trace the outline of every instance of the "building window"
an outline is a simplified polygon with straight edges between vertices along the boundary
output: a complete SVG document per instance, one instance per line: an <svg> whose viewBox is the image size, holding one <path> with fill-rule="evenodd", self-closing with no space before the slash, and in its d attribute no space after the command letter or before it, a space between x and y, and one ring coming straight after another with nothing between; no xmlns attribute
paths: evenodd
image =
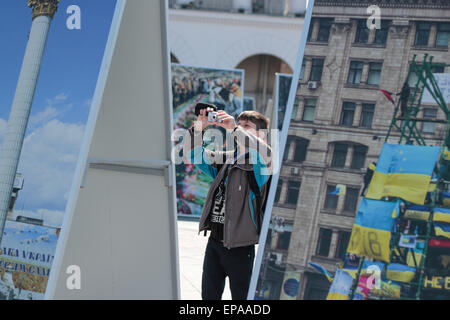
<svg viewBox="0 0 450 320"><path fill-rule="evenodd" d="M294 158L294 162L298 162L301 163L304 161L305 161L307 153L307 149L309 145L309 141L304 139L300 139L295 142L296 143L295 150Z"/></svg>
<svg viewBox="0 0 450 320"><path fill-rule="evenodd" d="M311 42L312 40L312 35L315 24L317 20L316 18L312 18L310 23L310 27L308 31L307 42Z"/></svg>
<svg viewBox="0 0 450 320"><path fill-rule="evenodd" d="M342 259L346 253L351 234L350 232L340 231L339 230L338 236L338 240L336 249L335 258Z"/></svg>
<svg viewBox="0 0 450 320"><path fill-rule="evenodd" d="M433 65L431 69L434 74L445 73L445 65Z"/></svg>
<svg viewBox="0 0 450 320"><path fill-rule="evenodd" d="M301 182L299 181L289 181L288 183L288 187L287 200L286 204L295 205L297 204L299 196L299 191L301 186Z"/></svg>
<svg viewBox="0 0 450 320"><path fill-rule="evenodd" d="M370 31L367 26L367 20L359 20L357 26L356 37L355 42L358 43L367 43L369 38Z"/></svg>
<svg viewBox="0 0 450 320"><path fill-rule="evenodd" d="M343 105L343 107L341 119L341 125L346 126L353 126L354 116L355 114L356 104L352 102L344 102Z"/></svg>
<svg viewBox="0 0 450 320"><path fill-rule="evenodd" d="M369 72L368 79L367 83L370 85L379 85L381 76L382 67L382 63L375 63L373 62L369 64Z"/></svg>
<svg viewBox="0 0 450 320"><path fill-rule="evenodd" d="M275 203L279 203L280 198L282 189L283 181L284 180L279 179L277 186L275 198Z"/></svg>
<svg viewBox="0 0 450 320"><path fill-rule="evenodd" d="M348 79L348 83L351 84L358 84L361 82L361 78L363 69L364 63L359 61L352 61L350 65L350 67Z"/></svg>
<svg viewBox="0 0 450 320"><path fill-rule="evenodd" d="M416 31L415 45L418 46L428 46L429 39L431 26L431 23L425 22L418 22L416 26L417 30Z"/></svg>
<svg viewBox="0 0 450 320"><path fill-rule="evenodd" d="M450 32L450 23L438 23L437 27L436 46L439 47L448 47Z"/></svg>
<svg viewBox="0 0 450 320"><path fill-rule="evenodd" d="M312 66L311 70L310 81L321 81L323 70L324 59L312 59Z"/></svg>
<svg viewBox="0 0 450 320"><path fill-rule="evenodd" d="M359 195L359 189L346 187L348 188L347 189L344 203L344 207L343 211L351 213L355 213L356 212Z"/></svg>
<svg viewBox="0 0 450 320"><path fill-rule="evenodd" d="M315 117L315 111L317 99L305 99L304 109L303 116L303 121L312 122L314 121Z"/></svg>
<svg viewBox="0 0 450 320"><path fill-rule="evenodd" d="M320 228L319 232L319 236L317 248L316 253L317 255L322 256L328 257L331 243L332 234L332 230L330 229Z"/></svg>
<svg viewBox="0 0 450 320"><path fill-rule="evenodd" d="M367 128L371 128L373 122L375 105L373 104L362 104L362 111L361 118L360 127Z"/></svg>
<svg viewBox="0 0 450 320"><path fill-rule="evenodd" d="M433 120L437 118L437 109L428 108L424 108L423 114L423 118L426 119L433 119ZM435 123L433 122L423 122L422 127L422 131L423 133L434 134L435 130Z"/></svg>
<svg viewBox="0 0 450 320"><path fill-rule="evenodd" d="M323 19L319 19L319 29L318 34L317 41L328 42L330 33L330 31L333 19L330 19L327 18Z"/></svg>
<svg viewBox="0 0 450 320"><path fill-rule="evenodd" d="M360 169L364 167L367 153L369 149L365 146L354 145L353 154L351 165L351 169Z"/></svg>
<svg viewBox="0 0 450 320"><path fill-rule="evenodd" d="M340 143L336 143L334 146L334 150L333 157L331 165L331 167L336 167L341 168L345 167L345 165L348 149L348 145L346 144Z"/></svg>
<svg viewBox="0 0 450 320"><path fill-rule="evenodd" d="M325 200L324 207L325 209L336 210L338 202L338 196L330 193L335 192L336 186L334 185L328 185L327 187Z"/></svg>
<svg viewBox="0 0 450 320"><path fill-rule="evenodd" d="M287 231L283 231L285 232L279 233L279 235L277 245L277 249L280 250L288 250L289 248L291 237L291 232Z"/></svg>
<svg viewBox="0 0 450 320"><path fill-rule="evenodd" d="M295 121L297 118L299 106L299 99L298 95L295 99L294 103L293 110L291 118L291 120Z"/></svg>
<svg viewBox="0 0 450 320"><path fill-rule="evenodd" d="M374 43L382 45L382 44L386 44L388 36L390 21L386 20L382 20L380 25L380 29L376 29Z"/></svg>
<svg viewBox="0 0 450 320"><path fill-rule="evenodd" d="M290 145L292 142L288 140L286 144L283 157L283 161L288 161L289 159L289 155Z"/></svg>
<svg viewBox="0 0 450 320"><path fill-rule="evenodd" d="M306 61L307 60L303 59L302 64L300 75L300 76L299 80L303 80L305 76L306 65Z"/></svg>

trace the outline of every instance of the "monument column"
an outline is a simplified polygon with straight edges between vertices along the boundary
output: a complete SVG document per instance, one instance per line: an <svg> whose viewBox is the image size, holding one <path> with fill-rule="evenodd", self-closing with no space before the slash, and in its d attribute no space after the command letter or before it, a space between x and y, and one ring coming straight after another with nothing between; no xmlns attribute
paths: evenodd
<svg viewBox="0 0 450 320"><path fill-rule="evenodd" d="M24 138L38 78L51 21L58 7L59 0L28 0L28 5L32 10L32 25L26 50L14 98L6 132L2 148L0 152L0 244L2 237L15 177L19 161Z"/></svg>

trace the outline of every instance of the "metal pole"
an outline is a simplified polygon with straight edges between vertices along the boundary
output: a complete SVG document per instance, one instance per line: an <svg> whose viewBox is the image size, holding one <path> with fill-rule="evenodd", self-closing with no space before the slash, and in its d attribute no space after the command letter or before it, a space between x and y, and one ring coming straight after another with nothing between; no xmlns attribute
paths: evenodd
<svg viewBox="0 0 450 320"><path fill-rule="evenodd" d="M39 74L44 51L52 18L57 9L58 0L28 0L28 6L33 8L33 20L30 34L18 82L3 144L0 154L0 244L2 238L15 177L19 161L24 138Z"/></svg>

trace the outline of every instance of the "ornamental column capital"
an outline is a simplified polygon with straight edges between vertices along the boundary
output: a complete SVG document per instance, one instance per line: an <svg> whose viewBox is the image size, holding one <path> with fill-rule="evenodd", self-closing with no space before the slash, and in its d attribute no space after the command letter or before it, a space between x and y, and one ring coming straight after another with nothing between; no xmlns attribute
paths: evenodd
<svg viewBox="0 0 450 320"><path fill-rule="evenodd" d="M48 16L52 19L58 8L58 3L59 5L60 0L28 0L28 7L32 8L32 19L34 20L36 17L41 16Z"/></svg>

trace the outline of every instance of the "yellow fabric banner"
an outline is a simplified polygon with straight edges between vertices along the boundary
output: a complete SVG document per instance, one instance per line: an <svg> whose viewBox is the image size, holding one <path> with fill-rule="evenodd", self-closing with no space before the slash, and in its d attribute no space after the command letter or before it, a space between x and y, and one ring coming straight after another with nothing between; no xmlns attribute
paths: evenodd
<svg viewBox="0 0 450 320"><path fill-rule="evenodd" d="M354 224L348 248L348 253L352 253L357 255L366 257L385 262L390 262L390 246L391 232L383 230L364 227Z"/></svg>

